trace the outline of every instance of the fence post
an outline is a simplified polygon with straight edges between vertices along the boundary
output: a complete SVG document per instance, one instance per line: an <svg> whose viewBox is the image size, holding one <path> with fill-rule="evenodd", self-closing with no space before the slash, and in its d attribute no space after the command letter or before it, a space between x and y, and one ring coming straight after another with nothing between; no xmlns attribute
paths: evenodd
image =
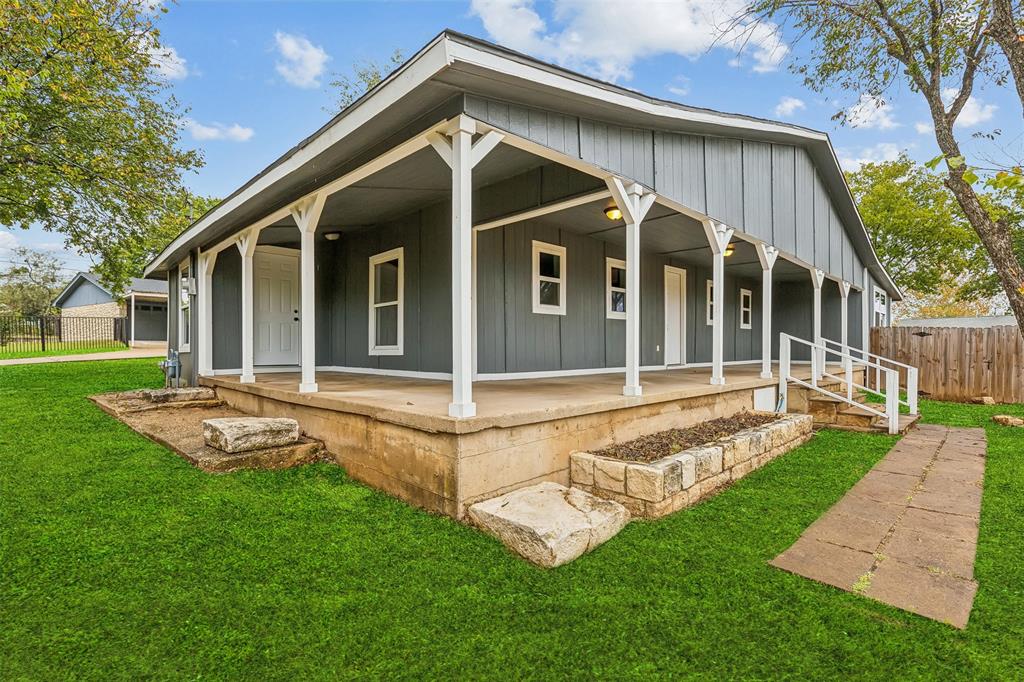
<svg viewBox="0 0 1024 682"><path fill-rule="evenodd" d="M898 371L887 368L885 386L886 413L888 420L888 432L893 435L899 434L899 375Z"/></svg>
<svg viewBox="0 0 1024 682"><path fill-rule="evenodd" d="M46 350L46 337L45 333L46 329L45 318L41 316L37 320L38 327L40 335L41 346L41 350L44 351Z"/></svg>

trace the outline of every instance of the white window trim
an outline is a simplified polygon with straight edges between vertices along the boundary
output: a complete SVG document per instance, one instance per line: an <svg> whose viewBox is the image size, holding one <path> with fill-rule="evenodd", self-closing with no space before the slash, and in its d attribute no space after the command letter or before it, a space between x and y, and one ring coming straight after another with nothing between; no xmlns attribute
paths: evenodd
<svg viewBox="0 0 1024 682"><path fill-rule="evenodd" d="M626 291L626 287L612 287L612 271L614 267L626 271L626 264L624 260L611 258L606 258L606 319L626 320L626 313L613 310L612 305L612 295L614 291L620 291L625 295Z"/></svg>
<svg viewBox="0 0 1024 682"><path fill-rule="evenodd" d="M709 327L713 325L713 279L706 279L706 323Z"/></svg>
<svg viewBox="0 0 1024 682"><path fill-rule="evenodd" d="M876 324L871 325L882 327L889 325L887 305L888 299L887 292L883 289L874 286L872 290L873 312L872 322ZM877 324L880 321L878 316L881 316L881 323Z"/></svg>
<svg viewBox="0 0 1024 682"><path fill-rule="evenodd" d="M178 326L178 352L190 352L191 338L193 332L191 322L191 312L192 298L190 290L188 292L188 303L186 304L182 291L189 288L189 280L191 277L191 266L190 259L187 258L178 265L178 309L177 314ZM186 341L184 337L184 319L187 310L189 317L189 325L188 323L189 337Z"/></svg>
<svg viewBox="0 0 1024 682"><path fill-rule="evenodd" d="M740 329L748 330L752 329L752 291L741 287L739 295L740 305L740 313L739 317L740 325ZM745 323L743 322L745 313L748 321Z"/></svg>
<svg viewBox="0 0 1024 682"><path fill-rule="evenodd" d="M566 247L539 241L533 239L531 256L532 264L532 311L536 314L566 315L566 303L567 293L566 286L567 276ZM539 256L543 253L559 256L560 270L558 278L541 276L539 272ZM541 281L555 282L559 284L560 300L557 306L540 304L540 285Z"/></svg>
<svg viewBox="0 0 1024 682"><path fill-rule="evenodd" d="M404 351L404 247L399 247L369 257L368 317L368 355L373 356L394 356L403 355ZM376 346L376 308L381 307L396 305L394 302L375 304L375 285L374 270L376 265L398 259L397 303L397 344L392 346Z"/></svg>

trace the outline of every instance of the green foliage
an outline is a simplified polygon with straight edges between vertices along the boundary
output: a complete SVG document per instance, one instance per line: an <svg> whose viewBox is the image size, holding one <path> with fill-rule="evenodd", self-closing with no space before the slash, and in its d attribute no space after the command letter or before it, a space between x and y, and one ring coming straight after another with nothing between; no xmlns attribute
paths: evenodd
<svg viewBox="0 0 1024 682"><path fill-rule="evenodd" d="M969 627L962 631L787 573L767 565L876 463L894 442L893 437L822 430L809 443L762 468L707 502L658 521L632 523L614 539L571 564L547 572L530 566L475 529L423 512L350 480L338 466L321 464L283 471L207 475L101 412L85 395L161 384L153 359L0 368L0 565L0 649L4 679L129 678L308 679L680 678L737 679L1016 679L1024 661L1024 496L1022 432L985 421L995 411L1024 415L1021 406L979 407L923 402L924 420L986 427L990 438L976 571L979 589Z"/></svg>
<svg viewBox="0 0 1024 682"><path fill-rule="evenodd" d="M328 85L335 91L336 103L334 110L324 108L330 113L335 113L348 107L366 92L378 84L394 70L403 63L404 59L402 52L397 48L386 61L382 63L372 60L367 60L355 63L352 68L350 74L335 73L334 78Z"/></svg>
<svg viewBox="0 0 1024 682"><path fill-rule="evenodd" d="M176 237L220 201L215 198L192 194L185 188L165 196L161 204L152 214L149 220L137 234L128 235L97 245L96 254L100 259L94 270L113 291L122 290L130 277L141 277L145 266Z"/></svg>
<svg viewBox="0 0 1024 682"><path fill-rule="evenodd" d="M930 172L902 154L896 161L864 164L859 170L846 174L849 186L858 204L861 216L883 265L902 289L914 291L931 291L950 279L972 280L988 274L987 259L973 257L982 250L979 241L959 206L938 175Z"/></svg>
<svg viewBox="0 0 1024 682"><path fill-rule="evenodd" d="M12 262L0 271L0 313L14 313L27 316L37 316L48 315L54 313L53 302L66 283L60 261L51 254L22 247L14 249Z"/></svg>
<svg viewBox="0 0 1024 682"><path fill-rule="evenodd" d="M100 253L105 244L141 237L164 196L177 190L182 172L199 167L201 160L197 152L178 150L181 111L153 70L154 54L161 54L160 38L144 3L134 0L10 0L0 3L0 146L0 224L26 228L37 222L46 230L63 232L69 246L87 253Z"/></svg>

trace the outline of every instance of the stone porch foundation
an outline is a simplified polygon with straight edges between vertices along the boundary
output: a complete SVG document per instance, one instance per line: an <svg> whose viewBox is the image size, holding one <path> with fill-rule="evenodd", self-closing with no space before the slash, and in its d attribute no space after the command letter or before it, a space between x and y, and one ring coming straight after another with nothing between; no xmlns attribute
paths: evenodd
<svg viewBox="0 0 1024 682"><path fill-rule="evenodd" d="M809 415L787 415L771 423L744 430L716 442L684 450L651 463L629 462L595 455L588 452L576 452L571 455L570 477L571 485L601 497L619 502L636 517L657 518L689 506L807 441L812 435L813 418Z"/></svg>

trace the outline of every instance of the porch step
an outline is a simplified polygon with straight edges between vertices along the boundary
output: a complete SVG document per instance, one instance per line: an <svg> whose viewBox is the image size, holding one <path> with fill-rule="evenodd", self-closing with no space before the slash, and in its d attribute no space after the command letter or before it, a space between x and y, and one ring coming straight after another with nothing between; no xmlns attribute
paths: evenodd
<svg viewBox="0 0 1024 682"><path fill-rule="evenodd" d="M816 423L834 423L842 410L851 406L846 401L820 394L812 394L807 397L808 413L812 415ZM858 403L863 404L865 399L859 392L854 394L854 400Z"/></svg>
<svg viewBox="0 0 1024 682"><path fill-rule="evenodd" d="M842 416L841 420L831 423L815 422L815 428L829 428L869 433L888 433L888 427L886 419L871 414L856 408L850 407L848 412ZM898 421L898 434L905 434L913 428L920 419L920 415L900 414Z"/></svg>

